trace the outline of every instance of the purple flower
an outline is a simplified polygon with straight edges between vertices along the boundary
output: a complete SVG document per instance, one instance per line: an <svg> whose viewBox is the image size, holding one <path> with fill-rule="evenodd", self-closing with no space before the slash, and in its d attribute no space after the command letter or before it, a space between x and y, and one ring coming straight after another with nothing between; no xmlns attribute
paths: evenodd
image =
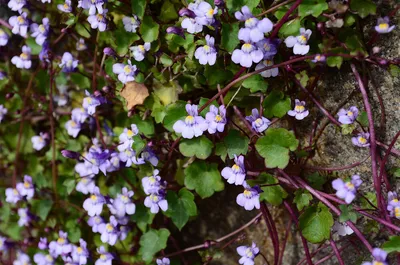
<svg viewBox="0 0 400 265"><path fill-rule="evenodd" d="M159 175L159 170L155 169L153 172L153 175L149 177L147 176L142 179L142 183L143 189L146 195L150 195L149 194L158 192L160 189L164 189L166 186L166 182L162 180L160 176Z"/></svg>
<svg viewBox="0 0 400 265"><path fill-rule="evenodd" d="M246 116L246 120L252 123L252 127L255 131L260 133L266 130L270 124L271 123L267 118L260 116L258 111L255 107L252 111L252 115L250 116Z"/></svg>
<svg viewBox="0 0 400 265"><path fill-rule="evenodd" d="M78 135L81 129L81 123L73 120L70 120L65 123L65 128L67 131L68 135L73 136L71 137L76 138Z"/></svg>
<svg viewBox="0 0 400 265"><path fill-rule="evenodd" d="M311 60L313 63L324 62L326 61L326 57L323 55L318 54L313 58L315 59Z"/></svg>
<svg viewBox="0 0 400 265"><path fill-rule="evenodd" d="M134 143L133 137L139 133L139 131L136 125L135 124L131 124L131 129L124 128L123 132L120 134L119 139L118 151L123 151L127 149L132 147L133 141Z"/></svg>
<svg viewBox="0 0 400 265"><path fill-rule="evenodd" d="M161 259L157 259L156 261L157 265L168 265L170 264L170 260L167 258L163 258Z"/></svg>
<svg viewBox="0 0 400 265"><path fill-rule="evenodd" d="M129 148L119 153L119 158L121 161L126 163L125 166L126 167L131 167L132 164L138 165L146 163L145 162L143 158L137 158L136 156L136 152L131 148Z"/></svg>
<svg viewBox="0 0 400 265"><path fill-rule="evenodd" d="M22 183L18 183L16 186L16 188L21 197L26 196L26 199L29 200L33 198L34 194L34 186L32 182L32 177L28 175L25 175L24 178L24 182Z"/></svg>
<svg viewBox="0 0 400 265"><path fill-rule="evenodd" d="M23 226L28 226L30 221L31 221L31 217L28 208L20 208L19 207L18 212L19 217L18 224L21 228Z"/></svg>
<svg viewBox="0 0 400 265"><path fill-rule="evenodd" d="M362 184L362 180L361 180L359 175L353 175L351 179L351 181L344 182L343 180L339 179L334 180L332 183L333 188L336 190L336 196L342 199L344 199L347 204L349 204L355 199L357 190L360 185Z"/></svg>
<svg viewBox="0 0 400 265"><path fill-rule="evenodd" d="M22 198L17 189L13 188L7 188L5 192L6 196L6 202L13 204L16 204L18 201L22 199Z"/></svg>
<svg viewBox="0 0 400 265"><path fill-rule="evenodd" d="M248 265L254 265L254 261L255 257L259 254L259 249L254 242L253 242L251 247L247 246L239 246L237 249L237 253L241 256L242 256L239 261L239 264Z"/></svg>
<svg viewBox="0 0 400 265"><path fill-rule="evenodd" d="M8 110L1 104L0 105L0 124L1 122L6 114L7 114Z"/></svg>
<svg viewBox="0 0 400 265"><path fill-rule="evenodd" d="M370 146L369 137L370 139L370 134L368 133L359 133L356 137L352 137L352 142L355 146L362 147L368 147Z"/></svg>
<svg viewBox="0 0 400 265"><path fill-rule="evenodd" d="M36 253L33 258L35 263L38 265L53 265L55 263L54 259L50 254L46 254L46 255L42 253Z"/></svg>
<svg viewBox="0 0 400 265"><path fill-rule="evenodd" d="M7 73L3 71L0 70L0 80L5 80L3 79L7 78ZM0 114L1 116L2 112L4 109L3 105L0 105ZM1 122L1 118L2 118L0 115L0 120Z"/></svg>
<svg viewBox="0 0 400 265"><path fill-rule="evenodd" d="M199 24L194 18L187 17L182 21L181 26L182 28L186 29L188 33L195 34L201 32L203 28L203 25Z"/></svg>
<svg viewBox="0 0 400 265"><path fill-rule="evenodd" d="M345 223L335 222L332 228L332 230L338 234L340 236L344 236L353 234L355 232Z"/></svg>
<svg viewBox="0 0 400 265"><path fill-rule="evenodd" d="M129 48L132 53L132 55L136 61L142 61L145 57L146 52L150 50L151 46L152 45L148 42L147 42L143 45L133 46Z"/></svg>
<svg viewBox="0 0 400 265"><path fill-rule="evenodd" d="M109 155L109 150L106 150L102 151L101 148L90 148L89 152L86 156L85 162L87 167L91 166L91 170L93 174L97 175L100 171L105 175L106 175L107 169L110 165L110 161L108 160L110 153Z"/></svg>
<svg viewBox="0 0 400 265"><path fill-rule="evenodd" d="M191 10L194 12L196 21L201 25L211 25L215 22L214 15L218 13L218 9L217 7L213 8L208 2L204 1L197 1L194 3L189 4L189 10Z"/></svg>
<svg viewBox="0 0 400 265"><path fill-rule="evenodd" d="M102 217L98 216L92 216L94 217L90 217L88 221L88 224L91 228L92 226L92 232L96 233L99 232L99 226L104 223L105 223Z"/></svg>
<svg viewBox="0 0 400 265"><path fill-rule="evenodd" d="M89 15L93 15L96 14L96 9L99 14L104 14L102 13L107 12L106 9L103 9L103 4L107 1L103 0L79 0L78 3L78 7L80 7L84 9L88 9L89 11Z"/></svg>
<svg viewBox="0 0 400 265"><path fill-rule="evenodd" d="M41 132L39 135L40 136L33 136L31 139L33 147L35 150L39 151L45 147L46 145L46 141L48 138L48 134L46 133Z"/></svg>
<svg viewBox="0 0 400 265"><path fill-rule="evenodd" d="M100 254L100 255L99 259L96 260L95 265L112 265L112 260L114 259L113 255L105 251L105 249L102 245L101 247L97 249L98 254Z"/></svg>
<svg viewBox="0 0 400 265"><path fill-rule="evenodd" d="M235 164L231 167L226 167L222 170L221 175L226 179L229 184L242 185L243 185L244 180L246 175L246 172L244 162L244 156L240 155L242 156L237 157L235 154L234 156L234 160Z"/></svg>
<svg viewBox="0 0 400 265"><path fill-rule="evenodd" d="M204 131L208 130L208 125L204 118L198 115L198 106L193 104L194 105L186 104L186 110L188 114L188 116L186 116L185 120L177 120L173 126L173 130L177 133L181 133L183 138L191 139L194 137L198 137L202 135Z"/></svg>
<svg viewBox="0 0 400 265"><path fill-rule="evenodd" d="M256 43L257 47L262 51L264 55L264 59L267 59L272 57L277 54L278 50L278 47L281 41L279 39L275 39L265 38Z"/></svg>
<svg viewBox="0 0 400 265"><path fill-rule="evenodd" d="M178 27L168 27L166 30L167 33L170 34L175 34L180 36L185 39L185 37L183 29Z"/></svg>
<svg viewBox="0 0 400 265"><path fill-rule="evenodd" d="M75 166L75 171L82 177L90 177L90 178L94 177L94 175L92 171L92 168L90 163L77 163ZM83 155L84 156L87 154Z"/></svg>
<svg viewBox="0 0 400 265"><path fill-rule="evenodd" d="M261 76L267 78L271 77L275 77L279 74L279 70L276 66L276 68L271 68L273 69L266 70L260 73ZM270 59L264 59L266 60L262 60L259 64L256 65L255 70L259 70L266 67L274 65L274 62Z"/></svg>
<svg viewBox="0 0 400 265"><path fill-rule="evenodd" d="M115 245L116 242L118 238L118 232L119 234L118 227L118 223L115 217L111 215L109 223L99 225L98 230L99 228L99 233L101 233L101 240L103 243L107 243L112 246Z"/></svg>
<svg viewBox="0 0 400 265"><path fill-rule="evenodd" d="M134 15L131 17L124 16L122 20L124 27L127 32L132 32L132 33L136 32L136 30L140 25L140 23L136 15Z"/></svg>
<svg viewBox="0 0 400 265"><path fill-rule="evenodd" d="M36 38L35 40L38 45L42 46L43 44L46 40L49 34L50 29L49 20L48 18L43 18L42 20L42 24L39 25L35 23L30 25L30 29L32 33L31 36Z"/></svg>
<svg viewBox="0 0 400 265"><path fill-rule="evenodd" d="M135 213L135 209L136 209L135 205L132 201L131 197L134 195L134 191L128 191L127 187L123 187L122 190L122 194L117 194L117 198L115 198L110 206L110 212L114 215L118 217L123 217L126 215L131 215Z"/></svg>
<svg viewBox="0 0 400 265"><path fill-rule="evenodd" d="M300 120L302 120L309 115L309 112L305 107L306 104L305 101L301 101L297 99L295 99L295 105L294 110L289 110L287 114L290 116L295 117L295 119Z"/></svg>
<svg viewBox="0 0 400 265"><path fill-rule="evenodd" d="M252 66L253 62L258 63L262 60L264 56L262 50L258 48L255 44L251 43L249 39L247 39L240 49L235 49L232 54L232 61L237 64L239 64L243 67L247 67L248 68Z"/></svg>
<svg viewBox="0 0 400 265"><path fill-rule="evenodd" d="M373 262L365 262L361 264L363 265L388 265L388 263L386 261L387 256L387 252L379 248L374 248L372 253L373 259L374 257Z"/></svg>
<svg viewBox="0 0 400 265"><path fill-rule="evenodd" d="M395 27L394 25L390 26L389 25L389 18L390 17L386 16L383 18L378 18L377 22L377 26L376 24L375 29L378 33L383 34L391 32Z"/></svg>
<svg viewBox="0 0 400 265"><path fill-rule="evenodd" d="M255 209L253 208L260 209L260 206L259 195L262 191L261 190L258 186L250 187L244 180L243 184L244 190L245 188L244 192L239 194L236 199L237 204L243 207L247 210L249 211Z"/></svg>
<svg viewBox="0 0 400 265"><path fill-rule="evenodd" d="M65 3L63 4L58 4L57 7L60 11L67 13L73 12L72 11L71 1L69 0L65 0Z"/></svg>
<svg viewBox="0 0 400 265"><path fill-rule="evenodd" d="M13 265L31 265L29 256L26 254L19 251L17 253L17 258L18 259L14 260Z"/></svg>
<svg viewBox="0 0 400 265"><path fill-rule="evenodd" d="M26 5L26 0L10 0L8 3L8 7L13 11L18 11L20 12L22 8Z"/></svg>
<svg viewBox="0 0 400 265"><path fill-rule="evenodd" d="M79 181L76 187L76 190L84 194L92 193L94 192L94 188L96 187L94 179L93 179L89 177L82 177Z"/></svg>
<svg viewBox="0 0 400 265"><path fill-rule="evenodd" d="M145 148L141 154L141 158L148 162L150 162L154 167L158 165L159 160L155 153L148 147L145 147Z"/></svg>
<svg viewBox="0 0 400 265"><path fill-rule="evenodd" d="M340 109L337 115L339 116L339 119L338 119L341 124L351 124L355 121L358 116L359 112L358 108L354 106L353 106L348 109L349 110L341 109Z"/></svg>
<svg viewBox="0 0 400 265"><path fill-rule="evenodd" d="M38 248L41 250L46 250L48 247L47 238L43 238L41 237L39 242L38 244Z"/></svg>
<svg viewBox="0 0 400 265"><path fill-rule="evenodd" d="M254 17L247 6L243 6L241 10L242 12L239 11L235 12L235 17L241 21L245 21L245 28L240 29L238 36L239 40L242 40L246 42L250 41L256 43L264 38L264 34L269 32L272 30L273 26L272 22L267 18L262 19L261 21Z"/></svg>
<svg viewBox="0 0 400 265"><path fill-rule="evenodd" d="M97 105L98 106L105 102L104 101L101 97L98 97L94 95L91 95L86 89L85 93L87 97L86 96L83 100L83 104L82 105L83 107L89 115L93 115L95 113Z"/></svg>
<svg viewBox="0 0 400 265"><path fill-rule="evenodd" d="M76 44L76 50L79 51L83 51L87 49L87 46L84 39L82 38L80 38Z"/></svg>
<svg viewBox="0 0 400 265"><path fill-rule="evenodd" d="M112 152L109 159L110 164L108 168L107 167L107 172L112 172L117 171L119 170L121 165L121 161L119 157L119 153L116 152Z"/></svg>
<svg viewBox="0 0 400 265"><path fill-rule="evenodd" d="M54 257L57 257L61 255L65 255L72 252L72 246L69 242L67 236L69 235L61 230L59 232L59 239L58 237L57 241L51 241L49 245L49 250L50 254Z"/></svg>
<svg viewBox="0 0 400 265"><path fill-rule="evenodd" d="M144 205L149 208L150 208L150 212L156 214L157 212L158 214L160 207L162 211L166 211L168 208L168 203L166 199L165 198L165 190L161 189L159 191L155 193L151 193L150 195L145 198Z"/></svg>
<svg viewBox="0 0 400 265"><path fill-rule="evenodd" d="M4 237L0 236L0 252L1 250L4 254L6 252L8 248L7 243L7 239Z"/></svg>
<svg viewBox="0 0 400 265"><path fill-rule="evenodd" d="M400 219L400 203L398 199L397 194L396 192L389 192L388 195L388 202L387 209L389 212L391 217L396 217L394 218Z"/></svg>
<svg viewBox="0 0 400 265"><path fill-rule="evenodd" d="M79 60L74 60L74 59L71 53L67 52L65 52L62 57L61 63L58 66L62 68L62 72L68 73L73 72L74 72L78 65Z"/></svg>
<svg viewBox="0 0 400 265"><path fill-rule="evenodd" d="M292 48L293 46L293 53L296 54L300 55L304 55L308 53L310 48L307 44L308 41L312 33L312 31L308 29L308 30L303 29L305 28L300 28L300 35L296 37L292 36L290 36L285 39L285 43L288 48Z"/></svg>
<svg viewBox="0 0 400 265"><path fill-rule="evenodd" d="M105 9L104 8L103 13L99 13L95 15L94 14L89 16L87 20L91 24L91 28L93 29L97 29L101 32L105 31L107 26L107 22L106 15L108 11L109 10Z"/></svg>
<svg viewBox="0 0 400 265"><path fill-rule="evenodd" d="M226 115L226 110L224 106L222 104L218 109L216 106L212 105L210 106L210 110L206 115L206 120L208 123L208 131L211 135L217 132L223 132L225 126L227 122Z"/></svg>
<svg viewBox="0 0 400 265"><path fill-rule="evenodd" d="M11 61L17 68L24 69L30 69L32 64L31 59L31 48L25 45L22 48L22 54L21 52L20 56L13 56L11 60Z"/></svg>
<svg viewBox="0 0 400 265"><path fill-rule="evenodd" d="M71 256L67 256L69 257L62 257L63 261L64 261L64 265L79 265L78 262L74 261Z"/></svg>
<svg viewBox="0 0 400 265"><path fill-rule="evenodd" d="M124 84L128 82L134 81L135 79L137 69L136 65L132 65L130 60L128 60L128 64L126 65L119 63L113 65L113 73L117 74L118 76L118 80L119 80Z"/></svg>
<svg viewBox="0 0 400 265"><path fill-rule="evenodd" d="M127 226L121 225L119 229L120 230L119 233L119 240L123 241L124 240L126 239L130 230L131 229ZM120 222L119 222L120 224L122 223Z"/></svg>
<svg viewBox="0 0 400 265"><path fill-rule="evenodd" d="M393 192L389 191L388 194L388 204L394 203L398 203L399 201L398 196L396 192Z"/></svg>
<svg viewBox="0 0 400 265"><path fill-rule="evenodd" d="M82 108L74 108L71 113L71 117L72 119L81 123L84 123L88 116L89 116L87 112L84 108L80 107Z"/></svg>
<svg viewBox="0 0 400 265"><path fill-rule="evenodd" d="M85 200L83 204L83 208L88 212L88 215L92 217L96 215L100 215L102 211L104 205L106 201L103 195L102 196L98 187L95 187L90 197Z"/></svg>
<svg viewBox="0 0 400 265"><path fill-rule="evenodd" d="M7 45L9 37L9 36L4 30L0 28L0 46L4 46Z"/></svg>
<svg viewBox="0 0 400 265"><path fill-rule="evenodd" d="M50 49L49 44L48 42L44 42L42 46L42 49L39 54L39 59L46 64L46 63L50 63ZM63 96L65 98L67 97L63 95L59 95L61 96L54 96L54 98L57 102L59 106L62 106L66 104L67 103L67 99L64 99L66 100L62 101Z"/></svg>
<svg viewBox="0 0 400 265"><path fill-rule="evenodd" d="M207 44L203 46L197 48L194 55L196 59L198 59L200 64L203 65L209 64L210 65L214 65L216 61L217 52L214 46L215 40L214 38L208 35L206 35L206 42Z"/></svg>
<svg viewBox="0 0 400 265"><path fill-rule="evenodd" d="M25 11L18 16L14 16L10 17L9 22L9 23L12 27L12 33L21 35L23 37L27 37L27 33L29 24L27 17L27 13Z"/></svg>

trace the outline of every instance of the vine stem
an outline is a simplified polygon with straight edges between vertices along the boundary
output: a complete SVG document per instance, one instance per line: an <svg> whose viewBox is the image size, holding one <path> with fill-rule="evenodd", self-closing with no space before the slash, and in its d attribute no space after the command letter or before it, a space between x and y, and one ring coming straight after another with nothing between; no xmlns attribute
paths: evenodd
<svg viewBox="0 0 400 265"><path fill-rule="evenodd" d="M279 239L275 224L271 215L265 202L261 202L261 212L266 222L267 227L271 236L271 240L273 244L274 252L274 264L277 265L279 261Z"/></svg>
<svg viewBox="0 0 400 265"><path fill-rule="evenodd" d="M400 135L400 131L398 131L394 138L392 140L382 160L380 171L381 178L384 172L384 167L387 161L390 154L390 152L392 149L397 140Z"/></svg>
<svg viewBox="0 0 400 265"><path fill-rule="evenodd" d="M53 190L55 201L58 202L57 183L57 172L56 157L55 136L55 130L54 119L53 112L54 114L53 95L53 85L54 73L52 65L52 62L50 62L50 69L49 67L50 75L50 85L49 98L50 96L49 103L49 110L51 133L51 137L52 159L52 174Z"/></svg>
<svg viewBox="0 0 400 265"><path fill-rule="evenodd" d="M332 238L330 238L330 244L338 260L340 265L344 265L344 263L340 255L340 253L338 249L336 244Z"/></svg>
<svg viewBox="0 0 400 265"><path fill-rule="evenodd" d="M352 62L351 67L357 81L363 98L365 110L367 114L369 124L370 144L371 166L373 179L376 193L377 193L378 202L378 206L382 212L386 210L382 203L381 184L381 180L378 174L377 164L376 141L376 137L374 123L371 106L368 99L368 95L363 82L355 66Z"/></svg>
<svg viewBox="0 0 400 265"><path fill-rule="evenodd" d="M283 6L290 3L294 1L295 0L289 0L285 1L274 6L273 6L269 9L255 16L257 17L265 15L274 11L282 6Z"/></svg>
<svg viewBox="0 0 400 265"><path fill-rule="evenodd" d="M273 31L270 36L271 39L273 39L278 33L280 29L287 20L293 11L301 4L302 0L297 0L290 8L281 19L275 26Z"/></svg>
<svg viewBox="0 0 400 265"><path fill-rule="evenodd" d="M349 169L353 168L357 166L358 166L366 161L370 156L367 156L367 157L360 161L349 165L337 167L322 167L307 165L304 166L304 168L309 169L315 170L332 171L337 171Z"/></svg>

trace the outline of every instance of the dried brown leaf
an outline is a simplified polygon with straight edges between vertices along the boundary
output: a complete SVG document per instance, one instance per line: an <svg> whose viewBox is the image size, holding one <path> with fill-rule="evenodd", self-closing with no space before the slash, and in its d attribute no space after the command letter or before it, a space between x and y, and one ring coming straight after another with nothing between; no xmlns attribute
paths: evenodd
<svg viewBox="0 0 400 265"><path fill-rule="evenodd" d="M127 104L127 110L131 110L134 106L143 104L144 100L149 96L149 93L147 87L143 84L142 84L135 82L127 82L120 92L120 95L126 100Z"/></svg>

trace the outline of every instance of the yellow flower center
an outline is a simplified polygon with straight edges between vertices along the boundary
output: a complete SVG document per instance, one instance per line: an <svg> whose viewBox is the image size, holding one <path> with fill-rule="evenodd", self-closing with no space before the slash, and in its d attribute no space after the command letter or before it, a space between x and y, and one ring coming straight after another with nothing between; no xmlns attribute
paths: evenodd
<svg viewBox="0 0 400 265"><path fill-rule="evenodd" d="M22 54L20 55L21 59L26 60L28 59L28 54L24 53L20 53Z"/></svg>
<svg viewBox="0 0 400 265"><path fill-rule="evenodd" d="M131 19L131 23L134 24L136 23L136 19L132 17Z"/></svg>
<svg viewBox="0 0 400 265"><path fill-rule="evenodd" d="M62 245L63 244L65 243L65 239L60 237L60 238L57 239L57 243Z"/></svg>
<svg viewBox="0 0 400 265"><path fill-rule="evenodd" d="M247 197L251 196L251 192L252 191L246 190L242 193Z"/></svg>
<svg viewBox="0 0 400 265"><path fill-rule="evenodd" d="M84 250L80 247L78 247L77 250L78 254L81 254L83 251Z"/></svg>
<svg viewBox="0 0 400 265"><path fill-rule="evenodd" d="M257 126L261 126L263 123L262 119L261 118L257 118L255 121L255 123Z"/></svg>
<svg viewBox="0 0 400 265"><path fill-rule="evenodd" d="M305 109L305 107L301 105L296 105L295 107L295 111L298 112L303 112Z"/></svg>
<svg viewBox="0 0 400 265"><path fill-rule="evenodd" d="M315 58L315 60L320 61L321 60L321 56L319 55L318 54Z"/></svg>
<svg viewBox="0 0 400 265"><path fill-rule="evenodd" d="M395 211L395 215L396 219L398 217L400 217L400 207L395 207L394 213Z"/></svg>
<svg viewBox="0 0 400 265"><path fill-rule="evenodd" d="M90 196L90 198L93 202L97 201L97 196L93 194L93 195Z"/></svg>
<svg viewBox="0 0 400 265"><path fill-rule="evenodd" d="M102 254L100 255L100 259L105 260L106 260L106 255Z"/></svg>
<svg viewBox="0 0 400 265"><path fill-rule="evenodd" d="M26 188L30 188L30 183L26 181L24 183L24 187Z"/></svg>
<svg viewBox="0 0 400 265"><path fill-rule="evenodd" d="M114 228L113 227L111 224L107 224L106 227L107 232L112 232Z"/></svg>
<svg viewBox="0 0 400 265"><path fill-rule="evenodd" d="M388 23L382 23L380 24L379 25L379 29L383 30L387 30L389 27Z"/></svg>
<svg viewBox="0 0 400 265"><path fill-rule="evenodd" d="M383 262L375 261L374 260L373 265L384 265L384 263Z"/></svg>
<svg viewBox="0 0 400 265"><path fill-rule="evenodd" d="M154 184L156 181L157 180L153 177L149 177L149 182L152 184Z"/></svg>
<svg viewBox="0 0 400 265"><path fill-rule="evenodd" d="M151 193L150 198L153 202L157 202L158 200L158 196L153 194L152 195Z"/></svg>
<svg viewBox="0 0 400 265"><path fill-rule="evenodd" d="M71 120L70 124L72 128L73 127L76 127L77 125L75 121Z"/></svg>
<svg viewBox="0 0 400 265"><path fill-rule="evenodd" d="M367 139L361 136L360 138L359 136L359 141L361 144L365 144L367 141Z"/></svg>
<svg viewBox="0 0 400 265"><path fill-rule="evenodd" d="M20 24L25 23L25 19L21 16L19 16L18 15L17 20Z"/></svg>
<svg viewBox="0 0 400 265"><path fill-rule="evenodd" d="M303 42L307 42L307 38L303 35L302 35L300 36L299 37L300 41Z"/></svg>
<svg viewBox="0 0 400 265"><path fill-rule="evenodd" d="M203 46L203 47L206 52L209 52L210 50L210 46L206 45Z"/></svg>
<svg viewBox="0 0 400 265"><path fill-rule="evenodd" d="M267 43L265 43L264 46L263 46L266 51L270 51L271 50L271 46Z"/></svg>
<svg viewBox="0 0 400 265"><path fill-rule="evenodd" d="M353 116L354 113L352 111L348 111L347 114L349 116Z"/></svg>
<svg viewBox="0 0 400 265"><path fill-rule="evenodd" d="M345 185L349 188L348 189L352 190L356 187L353 186L355 185L350 182L347 182Z"/></svg>
<svg viewBox="0 0 400 265"><path fill-rule="evenodd" d="M42 33L46 32L45 31L45 29L44 25L41 24L39 27L39 31Z"/></svg>
<svg viewBox="0 0 400 265"><path fill-rule="evenodd" d="M17 189L13 189L13 193L14 195L18 195L19 194Z"/></svg>
<svg viewBox="0 0 400 265"><path fill-rule="evenodd" d="M392 202L397 203L398 201L398 199L393 199Z"/></svg>
<svg viewBox="0 0 400 265"><path fill-rule="evenodd" d="M215 120L217 122L218 122L222 121L222 117L220 115L216 115Z"/></svg>
<svg viewBox="0 0 400 265"><path fill-rule="evenodd" d="M5 32L1 29L0 30L0 34L1 38L3 36L5 36Z"/></svg>
<svg viewBox="0 0 400 265"><path fill-rule="evenodd" d="M251 49L252 47L253 46L249 43L246 43L242 46L246 49Z"/></svg>
<svg viewBox="0 0 400 265"><path fill-rule="evenodd" d="M250 258L253 257L253 254L250 248L247 248L245 252L246 256Z"/></svg>
<svg viewBox="0 0 400 265"><path fill-rule="evenodd" d="M52 262L53 262L54 259L53 258L51 255L46 255L46 257L45 257L47 261Z"/></svg>
<svg viewBox="0 0 400 265"><path fill-rule="evenodd" d="M127 202L129 200L127 196L123 195L122 194L121 198L123 202Z"/></svg>
<svg viewBox="0 0 400 265"><path fill-rule="evenodd" d="M125 154L130 157L131 155L132 157L132 152L129 150L125 150Z"/></svg>
<svg viewBox="0 0 400 265"><path fill-rule="evenodd" d="M213 16L214 14L214 10L212 8L208 10L207 13L209 16Z"/></svg>
<svg viewBox="0 0 400 265"><path fill-rule="evenodd" d="M139 45L138 47L140 51L144 52L145 51L145 47L143 45Z"/></svg>
<svg viewBox="0 0 400 265"><path fill-rule="evenodd" d="M235 163L232 167L232 169L236 171L240 169L240 167L236 164Z"/></svg>
<svg viewBox="0 0 400 265"><path fill-rule="evenodd" d="M69 9L70 8L68 4L67 3L63 3L65 4L63 5L64 9Z"/></svg>
<svg viewBox="0 0 400 265"><path fill-rule="evenodd" d="M128 130L127 133L128 137L132 137L134 134L132 130Z"/></svg>
<svg viewBox="0 0 400 265"><path fill-rule="evenodd" d="M194 117L190 115L188 115L185 120L186 123L193 123L194 121Z"/></svg>
<svg viewBox="0 0 400 265"><path fill-rule="evenodd" d="M104 16L101 14L97 14L96 16L98 21L100 21L104 19Z"/></svg>

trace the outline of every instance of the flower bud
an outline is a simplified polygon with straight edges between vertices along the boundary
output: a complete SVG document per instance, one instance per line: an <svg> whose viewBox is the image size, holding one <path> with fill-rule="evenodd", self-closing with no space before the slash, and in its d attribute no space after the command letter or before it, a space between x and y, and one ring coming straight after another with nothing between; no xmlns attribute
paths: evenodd
<svg viewBox="0 0 400 265"><path fill-rule="evenodd" d="M381 48L377 46L375 46L374 48L373 46L372 52L373 50L373 54L378 54L381 50Z"/></svg>
<svg viewBox="0 0 400 265"><path fill-rule="evenodd" d="M64 157L72 159L79 159L80 155L78 152L76 152L68 150L62 150L61 153Z"/></svg>
<svg viewBox="0 0 400 265"><path fill-rule="evenodd" d="M196 17L195 13L187 8L181 8L183 9L179 10L179 16L186 16L191 18L195 18Z"/></svg>
<svg viewBox="0 0 400 265"><path fill-rule="evenodd" d="M185 38L184 32L182 28L176 27L168 27L166 30L167 33L170 34L175 34L181 36L183 38Z"/></svg>
<svg viewBox="0 0 400 265"><path fill-rule="evenodd" d="M215 7L216 6L218 6L219 7L224 5L224 1L222 0L214 0Z"/></svg>
<svg viewBox="0 0 400 265"><path fill-rule="evenodd" d="M107 47L103 49L103 53L109 56L115 56L117 55L115 51L110 47Z"/></svg>
<svg viewBox="0 0 400 265"><path fill-rule="evenodd" d="M7 98L5 99L11 99L14 95L14 93L7 93L5 97Z"/></svg>

